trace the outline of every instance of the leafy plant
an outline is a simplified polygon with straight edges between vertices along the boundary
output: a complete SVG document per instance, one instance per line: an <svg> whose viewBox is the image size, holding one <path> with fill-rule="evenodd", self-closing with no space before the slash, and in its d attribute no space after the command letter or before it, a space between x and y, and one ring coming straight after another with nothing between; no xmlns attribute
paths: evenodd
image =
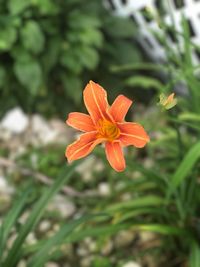
<svg viewBox="0 0 200 267"><path fill-rule="evenodd" d="M10 249L7 251L6 246L7 239L12 229L13 228L17 227L18 219L22 213L28 203L28 199L31 191L29 186L22 195L20 195L16 202L10 211L5 218L0 228L0 260L1 266L8 266L12 267L16 266L19 262L23 254L23 249L24 242L29 233L32 231L42 216L46 207L50 200L62 187L67 180L71 177L74 172L74 167L78 164L76 163L69 167L64 166L61 171L59 176L50 188L46 188L39 200L35 204L32 211L25 224L21 226L17 234L17 236ZM29 261L28 266L32 266L36 267L43 266L47 261L51 259L54 253L53 252L63 241L63 237L66 238L72 234L76 227L83 223L88 221L97 216L95 215L88 215L62 225L59 231L55 233L56 234L44 242L42 249L33 254ZM6 250L8 254L5 254Z"/></svg>
<svg viewBox="0 0 200 267"><path fill-rule="evenodd" d="M140 52L133 43L130 44L127 38L133 37L135 30L134 25L127 19L114 17L103 5L101 1L94 0L90 1L82 0L69 1L35 0L31 1L11 0L7 1L1 0L0 37L0 56L1 62L0 67L1 115L10 107L19 104L28 112L32 112L36 110L44 113L49 116L56 112L65 116L66 112L71 109L72 106L80 104L82 89L88 80L94 78L112 86L119 88L122 81L117 75L111 74L110 69L113 63L119 65L140 59Z"/></svg>
<svg viewBox="0 0 200 267"><path fill-rule="evenodd" d="M136 64L130 64L119 67L113 67L113 72L126 72L132 70L149 70L149 76L132 76L124 81L130 86L137 86L149 91L148 84L155 90L153 101L154 106L158 103L161 92L168 95L176 90L176 84L182 84L182 94L178 98L178 102L177 106L168 111L161 112L158 107L154 107L154 115L158 112L160 112L158 123L155 124L156 119L147 115L146 123L151 128L153 124L152 132L159 132L159 138L153 137L149 146L148 156L152 161L152 167L147 169L141 165L139 168L141 177L137 179L138 184L134 185L134 190L131 191L133 195L131 200L123 203L118 203L111 206L111 211L116 214L117 221L125 223L134 222L132 226L144 231L151 231L162 234L163 246L163 251L168 257L165 262L166 266L186 266L194 267L199 265L200 248L199 229L198 224L200 199L199 198L200 187L198 182L200 169L199 162L199 139L200 129L198 124L200 111L199 106L200 98L198 65L195 65L192 59L192 52L198 47L190 41L188 21L182 16L182 26L183 32L180 33L174 30L174 34L182 38L183 44L183 52L180 54L171 49L166 39L165 31L167 26L162 20L160 26L162 30L159 37L163 44L167 57L167 65L153 65L148 63ZM156 77L155 73L159 68L168 78L168 82L160 82ZM139 170L136 162L129 166L132 171ZM176 265L173 261L174 257L177 259ZM157 200L153 198L160 196ZM155 171L153 175L152 169ZM153 72L153 79L151 75Z"/></svg>

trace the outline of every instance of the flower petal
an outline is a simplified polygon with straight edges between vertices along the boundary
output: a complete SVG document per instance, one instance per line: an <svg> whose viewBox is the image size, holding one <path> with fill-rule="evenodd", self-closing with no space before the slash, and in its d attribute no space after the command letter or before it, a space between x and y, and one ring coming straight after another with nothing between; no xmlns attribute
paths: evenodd
<svg viewBox="0 0 200 267"><path fill-rule="evenodd" d="M86 132L95 131L95 127L91 118L89 115L77 112L71 112L73 113L69 113L68 118L66 121L67 124L72 127L81 131Z"/></svg>
<svg viewBox="0 0 200 267"><path fill-rule="evenodd" d="M79 159L86 156L93 150L95 146L103 141L102 139L96 139L97 133L98 132L88 132L90 133L85 133L81 135L80 135L79 139L70 145L66 148L65 156L66 156L69 162Z"/></svg>
<svg viewBox="0 0 200 267"><path fill-rule="evenodd" d="M113 118L116 122L120 122L123 121L132 103L132 101L126 97L122 95L119 95L115 100L109 110Z"/></svg>
<svg viewBox="0 0 200 267"><path fill-rule="evenodd" d="M123 146L127 146L132 145L139 148L144 147L146 144L150 139L143 127L140 124L136 123L132 123L126 122L124 123L119 123L117 124L121 132L119 139L121 142Z"/></svg>
<svg viewBox="0 0 200 267"><path fill-rule="evenodd" d="M107 100L107 94L105 90L99 85L96 83L92 81L90 81L85 88L83 93L84 101L86 107L94 123L96 124L100 118L101 119L110 120L110 115L109 117L108 112L109 106Z"/></svg>
<svg viewBox="0 0 200 267"><path fill-rule="evenodd" d="M120 144L120 142L107 142L105 146L105 150L107 159L112 167L114 169L118 172L120 172L124 170L126 166L126 165L123 153L122 148Z"/></svg>

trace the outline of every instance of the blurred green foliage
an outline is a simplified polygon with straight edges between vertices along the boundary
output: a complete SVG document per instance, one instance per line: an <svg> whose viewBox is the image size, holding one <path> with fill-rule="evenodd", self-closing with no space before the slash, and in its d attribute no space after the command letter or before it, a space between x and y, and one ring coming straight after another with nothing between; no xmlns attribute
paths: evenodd
<svg viewBox="0 0 200 267"><path fill-rule="evenodd" d="M0 0L0 81L1 107L0 116L9 108L15 105L20 104L26 112L41 112L49 116L56 113L63 115L70 110L81 103L82 91L88 80L93 79L110 88L119 88L122 84L122 79L119 75L109 71L113 65L118 66L141 60L138 48L129 39L133 37L135 30L134 26L131 21L111 15L109 11L103 6L102 1L94 0L59 0L55 1L51 0Z"/></svg>
<svg viewBox="0 0 200 267"><path fill-rule="evenodd" d="M70 164L67 168L68 176L68 185L80 194L73 196L67 195L77 207L76 214L67 221L54 212L44 211L43 194L46 205L48 195L52 196L56 192L53 188L45 195L49 188L36 179L34 172L43 173L54 180L64 163L64 147L53 146L38 148L30 148L16 160L20 166L26 166L34 173L28 177L20 170L8 172L10 181L17 189L13 197L13 206L6 215L0 230L0 257L2 253L3 267L16 266L15 261L20 260L20 256L28 261L28 266L44 266L40 263L49 260L61 263L69 261L72 266L78 266L83 258L77 252L81 246L88 237L95 244L88 254L91 260L90 267L124 266L128 260L136 260L145 266L182 267L199 267L200 257L200 134L200 112L199 65L193 65L192 53L197 47L191 42L187 22L183 16L182 21L183 33L174 32L183 40L184 54L170 48L166 40L166 25L161 23L162 28L161 36L167 57L167 64L155 64L147 62L138 62L138 50L133 50L131 43L127 42L127 38L134 30L129 22L110 16L103 8L94 10L101 5L95 1L89 2L91 6L83 0L69 0L57 9L52 8L47 17L44 11L48 1L40 2L40 10L36 1L30 12L27 1L11 0L6 4L10 11L24 16L19 25L13 20L14 30L7 27L6 34L1 27L1 57L6 59L0 73L0 79L3 95L2 102L6 103L5 99L11 101L19 101L26 109L31 102L30 110L36 108L51 113L56 109L56 105L48 105L48 103L57 104L64 102L65 106L60 111L79 104L78 96L82 91L74 84L86 82L90 78L101 80L101 84L112 83L119 86L122 79L134 94L134 99L137 92L141 94L143 102L147 99L148 93L155 89L149 100L149 106L139 106L137 100L134 109L134 120L144 125L152 140L144 150L130 148L125 151L127 165L126 172L118 173L111 169L101 147L97 147L94 152L95 156L104 165L99 169L83 166L72 175ZM50 238L46 235L37 235L38 229L32 224L40 218L40 212L44 214L43 218L50 220L52 225L55 221L61 228ZM177 94L178 104L172 109L164 111L158 103L160 94L170 95L180 82L182 95ZM117 247L116 237L123 239L118 235L123 230L133 237L132 242ZM78 220L74 219L78 215L104 212L107 216L90 221L84 216ZM33 228L38 238L35 244L27 244L24 239ZM32 208L27 224L18 224L17 219L24 211L28 211ZM13 227L17 232L17 240L11 248L6 245L7 237L13 233ZM70 255L66 255L60 244L67 245L72 244ZM158 79L161 69L167 79L166 84ZM100 191L100 184L107 185L108 193L104 194ZM38 79L33 79L30 69L36 76L42 71L40 84ZM66 20L58 35L58 26L64 16ZM107 256L103 254L102 249L111 243ZM0 153L1 156L10 156L5 147ZM92 32L91 39L81 31ZM38 19L34 12L42 12ZM23 196L16 201L18 192ZM33 15L26 17L28 11ZM12 99L9 89L14 93ZM16 260L17 251L21 253ZM29 188L33 191L30 198ZM82 162L88 166L85 158ZM8 247L9 253L3 253ZM36 46L33 38L37 39ZM92 177L88 179L88 172ZM3 212L7 210L4 205ZM64 11L64 6L69 8ZM16 7L12 6L15 1ZM27 185L28 191L24 189ZM54 253L49 253L53 249Z"/></svg>

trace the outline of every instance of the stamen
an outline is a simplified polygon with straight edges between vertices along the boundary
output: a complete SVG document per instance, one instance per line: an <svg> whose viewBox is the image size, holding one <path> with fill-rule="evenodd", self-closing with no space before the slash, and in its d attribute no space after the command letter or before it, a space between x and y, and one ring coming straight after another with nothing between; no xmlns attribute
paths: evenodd
<svg viewBox="0 0 200 267"><path fill-rule="evenodd" d="M97 138L105 138L110 141L112 141L118 138L120 134L120 131L116 124L115 124L112 122L105 120L99 120L97 124L97 128L98 132Z"/></svg>

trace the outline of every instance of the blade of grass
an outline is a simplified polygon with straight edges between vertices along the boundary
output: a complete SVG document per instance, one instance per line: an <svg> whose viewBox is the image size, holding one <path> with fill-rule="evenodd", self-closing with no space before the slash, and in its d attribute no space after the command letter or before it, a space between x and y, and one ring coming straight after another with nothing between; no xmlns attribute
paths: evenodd
<svg viewBox="0 0 200 267"><path fill-rule="evenodd" d="M170 121L174 122L178 124L184 125L192 129L194 129L198 131L200 131L200 126L199 126L195 124L190 123L182 120L181 122L181 119L171 118L169 118L169 122Z"/></svg>
<svg viewBox="0 0 200 267"><path fill-rule="evenodd" d="M31 191L31 189L29 188L23 192L16 201L11 209L7 215L4 219L2 224L0 228L0 234L1 238L0 247L0 262L1 264L2 256L7 238L10 231L15 224L27 200Z"/></svg>
<svg viewBox="0 0 200 267"><path fill-rule="evenodd" d="M189 260L189 267L199 267L200 261L200 249L199 245L195 242L193 242L191 246L191 248Z"/></svg>
<svg viewBox="0 0 200 267"><path fill-rule="evenodd" d="M137 224L139 225L134 225L133 224L132 229L134 229L142 231L148 231L157 233L165 235L177 235L189 236L189 232L184 229L180 228L181 227L177 227L161 224Z"/></svg>
<svg viewBox="0 0 200 267"><path fill-rule="evenodd" d="M3 223L2 223L0 231L0 265L2 261L2 255L4 247L3 235L4 227Z"/></svg>
<svg viewBox="0 0 200 267"><path fill-rule="evenodd" d="M169 188L167 194L168 199L170 196L175 190L184 180L188 175L199 158L200 156L200 142L198 142L190 149L178 167L176 171L172 177Z"/></svg>
<svg viewBox="0 0 200 267"><path fill-rule="evenodd" d="M162 91L163 84L157 79L150 77L140 75L136 75L136 76L131 77L125 80L125 85L130 86L141 87L141 88L149 90L150 88L154 88L155 89L159 92L163 92Z"/></svg>
<svg viewBox="0 0 200 267"><path fill-rule="evenodd" d="M71 235L68 236L62 240L62 245L63 243L67 243L76 242L82 240L87 237L95 237L106 236L110 236L122 230L130 228L132 224L112 224L114 225L98 226L96 224L96 226L92 228L90 227L85 228L84 231L80 230L81 231L76 231ZM24 248L24 254L22 255L26 256L29 255L29 254L39 250L42 249L42 248L46 241L42 240L43 241L40 241L36 244L25 247Z"/></svg>
<svg viewBox="0 0 200 267"><path fill-rule="evenodd" d="M181 120L186 120L198 122L200 121L200 114L194 113L184 112L186 113L181 113L178 118Z"/></svg>
<svg viewBox="0 0 200 267"><path fill-rule="evenodd" d="M131 220L134 218L132 217L137 217L141 215L157 215L157 219L160 216L165 216L166 212L166 211L162 206L160 207L148 207L136 209L130 211L126 211L126 213L122 212L119 214L117 214L118 217L116 221L118 222L116 223L123 223L127 221L127 220Z"/></svg>
<svg viewBox="0 0 200 267"><path fill-rule="evenodd" d="M44 266L45 262L50 259L51 255L51 254L56 247L61 244L62 244L64 239L71 235L72 236L73 236L73 232L77 226L78 226L81 224L90 220L96 216L100 216L100 214L98 215L99 214L95 215L87 215L82 217L82 218L74 220L71 222L65 225L52 237L44 243L42 247L31 259L28 265L28 267L40 267Z"/></svg>
<svg viewBox="0 0 200 267"><path fill-rule="evenodd" d="M167 69L164 65L154 63L144 62L140 62L136 63L133 63L120 66L112 66L111 69L112 72L118 72L130 70L143 70L158 71L162 70L163 71Z"/></svg>
<svg viewBox="0 0 200 267"><path fill-rule="evenodd" d="M146 231L153 232L165 235L172 235L189 236L189 233L184 229L177 227L173 227L168 225L160 224L137 224L133 225L133 223L119 223L121 224L116 224L105 226L96 226L93 228L89 227L81 231L74 232L74 234L68 236L62 240L61 244L66 243L76 242L82 240L87 237L90 236L90 237L111 236L114 234L118 233L119 231L128 229L136 231ZM32 252L42 249L42 248L45 243L46 242L41 241L36 244L29 247L25 248L25 255L26 255ZM41 266L36 266L39 267Z"/></svg>
<svg viewBox="0 0 200 267"><path fill-rule="evenodd" d="M3 267L15 267L18 261L21 252L21 248L27 236L37 223L41 217L43 213L45 208L49 201L60 189L69 179L73 173L74 171L75 166L77 165L79 161L78 161L69 166L66 166L62 169L58 178L50 188L48 188L36 204L33 209L33 210L30 215L23 227L21 228L19 233L7 256L7 257L3 263Z"/></svg>
<svg viewBox="0 0 200 267"><path fill-rule="evenodd" d="M114 212L120 210L137 208L144 207L155 206L153 207L159 206L164 204L164 199L163 199L160 197L154 195L150 195L148 196L142 197L119 203L111 205L107 208L107 211L110 212Z"/></svg>

